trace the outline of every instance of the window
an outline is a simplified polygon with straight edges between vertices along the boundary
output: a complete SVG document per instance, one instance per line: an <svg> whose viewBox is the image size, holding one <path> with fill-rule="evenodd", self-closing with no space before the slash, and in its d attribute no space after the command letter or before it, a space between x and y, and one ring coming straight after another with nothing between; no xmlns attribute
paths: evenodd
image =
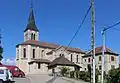
<svg viewBox="0 0 120 83"><path fill-rule="evenodd" d="M35 39L35 33L34 35L34 41Z"/></svg>
<svg viewBox="0 0 120 83"><path fill-rule="evenodd" d="M78 62L78 54L76 57L76 62Z"/></svg>
<svg viewBox="0 0 120 83"><path fill-rule="evenodd" d="M35 58L35 49L33 49L33 58Z"/></svg>
<svg viewBox="0 0 120 83"><path fill-rule="evenodd" d="M17 72L20 70L17 68L15 68L14 71Z"/></svg>
<svg viewBox="0 0 120 83"><path fill-rule="evenodd" d="M32 32L31 36L31 40L33 40L34 36Z"/></svg>
<svg viewBox="0 0 120 83"><path fill-rule="evenodd" d="M26 48L24 48L23 51L23 58L26 58Z"/></svg>
<svg viewBox="0 0 120 83"><path fill-rule="evenodd" d="M60 54L59 56L61 57L63 55Z"/></svg>
<svg viewBox="0 0 120 83"><path fill-rule="evenodd" d="M40 69L41 65L42 64L38 63L38 69Z"/></svg>
<svg viewBox="0 0 120 83"><path fill-rule="evenodd" d="M111 56L111 61L114 61L114 56Z"/></svg>
<svg viewBox="0 0 120 83"><path fill-rule="evenodd" d="M42 50L41 53L41 58L43 58L44 54L44 50Z"/></svg>
<svg viewBox="0 0 120 83"><path fill-rule="evenodd" d="M88 58L88 62L90 62L90 58Z"/></svg>
<svg viewBox="0 0 120 83"><path fill-rule="evenodd" d="M73 61L72 58L72 53L71 56L71 63Z"/></svg>
<svg viewBox="0 0 120 83"><path fill-rule="evenodd" d="M1 69L0 72L0 74L4 74L4 70Z"/></svg>
<svg viewBox="0 0 120 83"><path fill-rule="evenodd" d="M100 64L99 69L100 71L102 68Z"/></svg>
<svg viewBox="0 0 120 83"><path fill-rule="evenodd" d="M99 56L99 61L101 61L101 56Z"/></svg>

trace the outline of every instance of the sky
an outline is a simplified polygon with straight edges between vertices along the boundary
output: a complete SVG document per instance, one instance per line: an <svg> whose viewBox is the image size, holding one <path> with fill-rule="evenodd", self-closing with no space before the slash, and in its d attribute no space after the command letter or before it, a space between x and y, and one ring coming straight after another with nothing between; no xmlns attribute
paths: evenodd
<svg viewBox="0 0 120 83"><path fill-rule="evenodd" d="M69 42L75 33L79 26L85 14L85 13L90 5L90 0L33 0L34 6L34 13L37 27L39 30L39 41L43 41L57 44L62 45L68 45ZM11 61L9 60L14 61L16 53L16 52L15 48L17 44L22 43L24 40L23 32L26 27L28 20L29 13L30 9L30 0L1 0L0 3L0 27L2 35L2 44L4 51L3 55L4 59L3 61L9 62ZM96 34L95 39L95 43L96 47L102 45L102 40L101 31L104 26L109 26L115 24L115 23L120 21L120 5L119 7L120 0L95 0L95 30ZM82 27L70 46L79 48L84 51L91 49L91 13L89 13ZM120 34L120 30L111 29L106 32L106 46L111 49L115 52L120 53L120 37L119 39ZM114 28L120 29L120 25L119 25Z"/></svg>

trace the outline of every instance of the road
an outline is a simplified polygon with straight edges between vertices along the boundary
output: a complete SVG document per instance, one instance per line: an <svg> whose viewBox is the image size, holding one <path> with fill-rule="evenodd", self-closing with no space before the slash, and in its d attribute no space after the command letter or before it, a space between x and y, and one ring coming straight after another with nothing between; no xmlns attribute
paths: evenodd
<svg viewBox="0 0 120 83"><path fill-rule="evenodd" d="M26 76L26 78L17 78L13 79L15 80L15 83L85 83L87 82L79 81L78 81L71 79L59 77L54 77L46 75L28 75L30 76Z"/></svg>

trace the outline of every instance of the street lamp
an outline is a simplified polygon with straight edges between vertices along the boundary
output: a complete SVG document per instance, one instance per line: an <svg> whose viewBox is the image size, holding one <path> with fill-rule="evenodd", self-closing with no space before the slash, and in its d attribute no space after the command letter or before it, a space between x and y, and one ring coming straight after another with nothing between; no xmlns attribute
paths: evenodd
<svg viewBox="0 0 120 83"><path fill-rule="evenodd" d="M102 78L101 76L102 80L101 78L101 83L105 82L103 81L104 79L104 63L105 65L104 61L105 63L104 57L105 53L104 55L105 51L105 31L108 29L104 28L101 33L102 33Z"/></svg>
<svg viewBox="0 0 120 83"><path fill-rule="evenodd" d="M120 22L118 22L113 25L106 28L103 28L102 33L101 31L102 35L102 45L103 43L102 50L102 76L101 79L102 77L101 82L102 83L104 82L104 68L105 60L104 62L105 49L105 32L110 29L115 27L116 26L120 24Z"/></svg>

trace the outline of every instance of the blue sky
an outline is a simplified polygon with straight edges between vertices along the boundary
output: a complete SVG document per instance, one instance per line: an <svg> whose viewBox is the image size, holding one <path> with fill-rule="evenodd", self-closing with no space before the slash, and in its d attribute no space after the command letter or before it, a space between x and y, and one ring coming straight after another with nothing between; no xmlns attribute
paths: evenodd
<svg viewBox="0 0 120 83"><path fill-rule="evenodd" d="M36 24L40 32L40 35L39 40L58 44L67 45L73 36L82 20L84 15L90 4L90 0L33 0L34 4L34 11L36 20ZM0 27L2 30L2 34L3 38L2 41L4 49L4 55L3 53L4 58L10 58L14 59L16 51L15 50L15 46L19 43L23 42L23 32L26 26L28 19L30 7L30 0L2 0L0 3ZM96 22L95 27L96 25L96 46L101 46L102 44L101 28L105 25L106 26L108 26L120 21L120 5L119 7L120 0L95 0L95 16ZM89 50L91 47L91 29L90 12L83 26L74 40L71 45L73 47L77 47L83 50ZM111 29L107 31L106 36L106 45L114 51L120 53L120 41L119 37L120 35L120 31L117 31L113 29ZM120 28L120 24L114 28Z"/></svg>

